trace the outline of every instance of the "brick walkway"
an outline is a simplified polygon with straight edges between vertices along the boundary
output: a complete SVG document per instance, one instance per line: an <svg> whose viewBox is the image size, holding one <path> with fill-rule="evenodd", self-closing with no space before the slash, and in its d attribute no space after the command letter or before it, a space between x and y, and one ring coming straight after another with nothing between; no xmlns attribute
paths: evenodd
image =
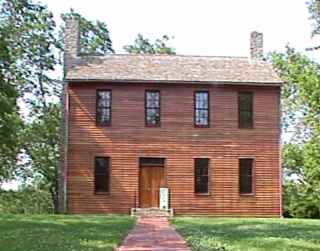
<svg viewBox="0 0 320 251"><path fill-rule="evenodd" d="M167 217L143 217L139 219L138 223L134 229L129 234L124 241L123 245L117 250L121 251L190 251L186 243L180 235L175 230L169 223Z"/></svg>

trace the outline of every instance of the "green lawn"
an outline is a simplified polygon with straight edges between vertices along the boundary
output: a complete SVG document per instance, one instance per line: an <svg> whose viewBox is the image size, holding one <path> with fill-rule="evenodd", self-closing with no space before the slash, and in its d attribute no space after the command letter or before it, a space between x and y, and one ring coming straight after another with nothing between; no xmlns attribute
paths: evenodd
<svg viewBox="0 0 320 251"><path fill-rule="evenodd" d="M118 216L114 215L106 216L78 215L0 215L0 251L78 251L110 251L119 244L134 224L134 219L127 216Z"/></svg>
<svg viewBox="0 0 320 251"><path fill-rule="evenodd" d="M193 249L197 251L262 251L270 251L274 250L279 251L320 251L320 220L288 219L260 219L238 218L211 218L189 217L177 217L172 220L178 230L185 238Z"/></svg>

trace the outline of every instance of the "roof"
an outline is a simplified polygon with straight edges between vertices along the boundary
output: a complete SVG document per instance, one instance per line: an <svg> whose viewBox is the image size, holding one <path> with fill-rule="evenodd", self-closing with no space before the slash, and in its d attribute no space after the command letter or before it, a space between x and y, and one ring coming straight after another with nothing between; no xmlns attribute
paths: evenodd
<svg viewBox="0 0 320 251"><path fill-rule="evenodd" d="M244 57L227 57L205 56L160 55L114 54L104 56L79 56L70 60L66 77L68 81L81 81L86 80L99 81L134 82L187 82L220 83L259 84L278 85L283 83L270 63L262 60L254 60Z"/></svg>

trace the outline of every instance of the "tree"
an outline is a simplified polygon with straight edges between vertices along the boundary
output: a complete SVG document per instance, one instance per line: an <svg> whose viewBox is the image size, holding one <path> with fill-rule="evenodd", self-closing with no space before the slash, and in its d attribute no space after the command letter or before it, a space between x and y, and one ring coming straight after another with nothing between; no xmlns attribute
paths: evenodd
<svg viewBox="0 0 320 251"><path fill-rule="evenodd" d="M309 0L307 3L308 9L310 14L310 18L313 22L312 25L313 31L313 35L320 34L320 1L318 0Z"/></svg>
<svg viewBox="0 0 320 251"><path fill-rule="evenodd" d="M39 187L46 190L50 193L54 210L54 212L58 212L59 208L59 187L58 180L59 182L60 152L59 146L61 138L60 128L61 118L61 109L60 104L51 103L43 109L42 112L29 123L27 125L25 129L24 134L26 144L25 146L26 152L30 159L25 165L32 166L32 168L35 172L28 174L37 181ZM40 175L41 179L36 179L38 175Z"/></svg>
<svg viewBox="0 0 320 251"><path fill-rule="evenodd" d="M55 52L58 48L58 42L55 36L55 30L56 26L53 17L52 13L48 11L46 7L39 4L35 4L29 0L8 0L3 3L1 10L2 22L7 30L6 39L10 45L9 52L12 59L12 63L10 67L12 74L16 76L14 83L19 90L22 98L33 112L38 113L38 109L45 107L48 101L47 96L51 97L58 94L61 89L50 76L58 62Z"/></svg>
<svg viewBox="0 0 320 251"><path fill-rule="evenodd" d="M61 62L58 57L59 52L63 49L62 31L58 35L52 13L44 5L28 0L6 0L1 3L1 20L0 31L6 36L0 36L0 64L1 68L0 75L1 86L0 101L0 123L1 156L0 165L10 159L10 164L15 167L11 170L2 165L0 167L0 177L9 177L9 171L24 179L31 180L37 188L47 190L50 194L54 211L58 212L58 189L58 178L60 174L60 153L59 148L61 139L60 138L61 107L60 101L63 73L57 76L53 74L55 69ZM72 17L79 19L81 37L82 53L99 54L113 52L112 45L106 25L98 21L94 23L85 19L79 14L72 11L61 16L65 19ZM17 102L18 97L27 105L27 116L23 121L23 125L18 129L19 116ZM17 163L16 157L19 150L24 158ZM2 154L6 156L8 160L2 158ZM10 133L10 137L6 137L6 133ZM19 141L16 139L19 134ZM22 144L12 144L18 142Z"/></svg>
<svg viewBox="0 0 320 251"><path fill-rule="evenodd" d="M312 27L313 31L312 32L312 36L319 35L320 33L320 0L309 0L307 3L308 9L310 14L310 18L312 22ZM315 50L320 49L320 45L318 45L312 48L307 48L310 50Z"/></svg>
<svg viewBox="0 0 320 251"><path fill-rule="evenodd" d="M71 18L75 18L79 22L80 36L80 54L99 55L103 55L109 53L114 53L112 46L112 42L110 37L110 33L107 27L106 23L99 21L93 22L86 19L80 14L71 9L70 12L62 14L61 17L64 22ZM60 31L60 36L61 48L63 48L63 37L65 28L63 24Z"/></svg>
<svg viewBox="0 0 320 251"><path fill-rule="evenodd" d="M21 152L25 152L24 160L16 163L16 174L32 177L40 175L43 181L47 182L49 191L58 191L55 176L58 169L58 164L53 165L59 158L54 150L59 144L56 142L57 132L51 127L56 125L57 111L53 112L52 107L55 107L61 92L61 83L50 77L58 62L56 54L59 45L55 32L56 27L52 14L46 7L28 0L23 1L15 0L3 2L1 13L3 26L9 31L6 36L9 45L9 53L12 60L10 67L10 71L14 77L13 85L19 90L21 98L28 108L28 116L24 121L24 127L20 130L21 140ZM57 192L51 192L53 203L56 209ZM43 145L45 140L47 140L47 145Z"/></svg>
<svg viewBox="0 0 320 251"><path fill-rule="evenodd" d="M176 54L175 49L167 45L167 42L169 42L171 38L167 35L163 35L161 39L156 39L154 43L150 42L150 40L146 38L144 38L142 34L138 34L136 39L135 40L133 45L127 45L123 47L126 52L134 54Z"/></svg>
<svg viewBox="0 0 320 251"><path fill-rule="evenodd" d="M16 88L12 83L13 77L9 70L11 62L11 58L9 54L8 42L5 39L5 31L4 27L0 26L0 187L2 182L9 179L13 176L15 169L16 160L19 152L19 130L21 127L21 120L19 116L18 110L17 101L19 94Z"/></svg>
<svg viewBox="0 0 320 251"><path fill-rule="evenodd" d="M284 111L284 125L287 127L295 128L295 132L291 141L284 147L283 158L283 165L285 172L285 192L286 198L285 204L290 214L296 217L303 217L320 218L320 154L320 64L311 60L306 56L290 48L284 53L273 53L273 62L278 69L282 78L285 82L282 92L282 104Z"/></svg>

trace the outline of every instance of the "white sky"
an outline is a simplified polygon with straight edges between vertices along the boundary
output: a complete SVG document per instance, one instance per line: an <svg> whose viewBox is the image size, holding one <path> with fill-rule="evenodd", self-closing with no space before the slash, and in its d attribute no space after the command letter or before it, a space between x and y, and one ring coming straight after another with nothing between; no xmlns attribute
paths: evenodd
<svg viewBox="0 0 320 251"><path fill-rule="evenodd" d="M283 50L287 43L301 51L317 42L310 39L311 29L306 0L196 0L107 0L69 0L65 1L57 0L42 0L54 14L59 24L60 14L67 11L72 7L90 20L101 20L107 23L116 52L121 54L123 45L132 43L137 33L141 33L147 37L153 39L165 34L171 35L175 37L172 44L176 49L178 54L206 55L249 56L249 33L255 29L264 33L265 51Z"/></svg>
<svg viewBox="0 0 320 251"><path fill-rule="evenodd" d="M249 35L251 31L256 30L264 33L264 44L265 52L276 51L282 51L287 43L301 51L308 47L320 43L319 37L311 39L311 25L307 8L304 0L196 0L93 0L42 0L53 13L58 24L60 24L60 14L73 8L90 20L100 20L106 22L110 31L114 49L119 53L123 53L122 46L132 43L138 32L149 38L154 39L166 34L176 37L171 45L176 48L177 54L238 56L249 56ZM5 188L17 188L17 182L12 182L4 185ZM315 58L318 52L308 53Z"/></svg>

